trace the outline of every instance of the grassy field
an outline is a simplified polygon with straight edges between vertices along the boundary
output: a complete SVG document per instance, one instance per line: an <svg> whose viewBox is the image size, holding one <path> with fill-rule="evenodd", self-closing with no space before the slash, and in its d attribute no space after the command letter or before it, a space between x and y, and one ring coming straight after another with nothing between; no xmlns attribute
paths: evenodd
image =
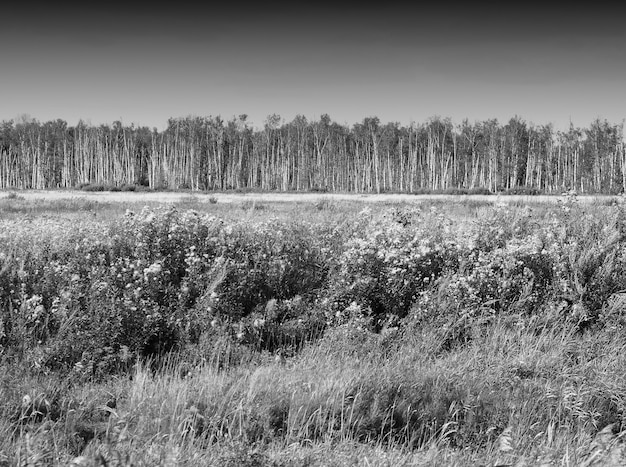
<svg viewBox="0 0 626 467"><path fill-rule="evenodd" d="M411 465L625 465L624 420L626 400L626 205L620 197L444 197L379 195L9 192L0 195L0 465L214 465L218 466Z"/></svg>
<svg viewBox="0 0 626 467"><path fill-rule="evenodd" d="M223 203L239 203L252 199L262 202L277 203L285 202L290 203L329 201L354 201L370 203L391 203L435 201L456 202L463 202L467 200L496 203L500 202L515 203L534 203L557 202L562 196L546 195L486 195L410 194L370 194L298 192L227 192L223 193L215 192L169 191L135 191L131 192L109 191L43 190L21 190L12 192L7 190L7 195L20 196L29 201L43 201L74 200L81 199L101 202L132 203L174 203L192 199L199 203L207 203L213 200ZM605 195L578 195L577 200L581 203L594 202L598 200L615 199L619 196Z"/></svg>

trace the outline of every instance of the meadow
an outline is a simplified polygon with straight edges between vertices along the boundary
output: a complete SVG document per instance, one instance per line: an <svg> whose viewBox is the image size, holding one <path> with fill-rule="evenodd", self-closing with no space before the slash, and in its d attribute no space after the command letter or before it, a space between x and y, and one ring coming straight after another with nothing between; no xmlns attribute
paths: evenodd
<svg viewBox="0 0 626 467"><path fill-rule="evenodd" d="M130 193L58 194L27 192L0 192L0 465L152 466L157 465L271 466L550 465L624 465L623 421L626 406L626 201L621 197L457 197L230 194Z"/></svg>

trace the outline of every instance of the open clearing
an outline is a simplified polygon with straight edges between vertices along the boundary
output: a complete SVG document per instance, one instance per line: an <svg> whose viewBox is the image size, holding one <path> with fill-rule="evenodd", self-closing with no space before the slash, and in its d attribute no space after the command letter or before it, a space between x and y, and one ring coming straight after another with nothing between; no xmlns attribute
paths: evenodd
<svg viewBox="0 0 626 467"><path fill-rule="evenodd" d="M198 202L205 203L213 199L221 203L240 203L252 200L259 202L306 202L315 203L321 200L340 201L359 201L365 203L393 203L435 201L458 202L474 201L498 203L514 203L519 204L530 203L557 202L562 197L543 195L536 196L516 195L448 195L376 194L307 193L274 193L270 192L258 193L181 192L92 192L69 190L24 190L15 192L27 200L51 200L80 199L95 200L99 202L124 202L139 203L143 202L174 203L187 200L192 197ZM586 203L601 200L610 200L618 197L606 195L599 196L587 195L578 195L578 201Z"/></svg>

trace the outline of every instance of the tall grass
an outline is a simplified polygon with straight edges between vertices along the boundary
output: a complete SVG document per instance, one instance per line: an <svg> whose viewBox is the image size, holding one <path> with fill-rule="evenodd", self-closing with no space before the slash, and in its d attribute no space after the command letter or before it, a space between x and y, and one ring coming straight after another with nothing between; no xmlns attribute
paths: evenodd
<svg viewBox="0 0 626 467"><path fill-rule="evenodd" d="M238 465L288 465L297 445L300 458L312 465L349 465L356 461L387 465L391 458L400 465L448 465L509 463L581 465L593 455L605 460L621 449L618 435L602 428L614 425L623 409L624 336L613 336L598 347L598 340L578 335L573 327L555 326L538 331L497 323L466 347L440 355L431 329L418 334L398 336L391 347L381 335L342 329L304 350L302 354L285 363L273 361L235 367L225 371L208 364L187 373L180 373L181 363L174 359L155 373L148 365L137 365L130 381L120 381L116 390L121 396L113 408L109 399L96 408L84 388L82 401L73 400L75 410L66 399L56 403L67 410L45 426L41 421L28 420L35 428L26 442L26 429L10 446L14 449L27 444L41 454L46 441L61 449L53 454L70 460L71 431L95 434L80 452L87 465L96 465L101 458L111 465L166 463L173 465ZM102 418L84 427L96 409ZM597 448L602 437L606 438L602 448ZM594 347L597 354L587 355Z"/></svg>

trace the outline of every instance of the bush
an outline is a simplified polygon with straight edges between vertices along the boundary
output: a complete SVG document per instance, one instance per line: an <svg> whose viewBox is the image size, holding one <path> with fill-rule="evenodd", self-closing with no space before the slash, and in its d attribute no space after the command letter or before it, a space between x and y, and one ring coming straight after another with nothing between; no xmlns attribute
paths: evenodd
<svg viewBox="0 0 626 467"><path fill-rule="evenodd" d="M441 189L441 194L450 195L466 195L468 194L468 190L463 188L459 188L453 187L455 188L449 188L442 190Z"/></svg>
<svg viewBox="0 0 626 467"><path fill-rule="evenodd" d="M101 373L126 364L127 355L154 356L197 342L213 320L221 322L232 336L241 333L240 341L258 349L295 348L317 333L325 320L309 306L325 283L328 270L318 240L318 232L308 225L260 223L251 231L247 225L227 224L218 219L192 211L180 212L174 208L154 210L146 209L137 214L130 212L109 232L103 232L100 240L69 237L63 243L39 242L36 249L29 245L24 259L5 255L0 273L0 299L21 312L5 319L5 345L24 349L45 346L41 364L58 369L70 369L77 363Z"/></svg>
<svg viewBox="0 0 626 467"><path fill-rule="evenodd" d="M262 203L263 202L258 202L255 200L245 200L241 205L241 209L246 211L265 210L267 209L267 205Z"/></svg>
<svg viewBox="0 0 626 467"><path fill-rule="evenodd" d="M614 301L626 287L626 210L620 205L587 212L575 202L548 209L542 217L529 210L499 206L457 231L436 205L429 210L394 208L377 217L367 210L348 222L315 225L276 220L232 222L174 207L129 213L107 231L94 223L83 223L69 229L66 224L36 229L27 224L0 232L0 302L5 305L0 316L0 345L9 352L22 353L45 367L71 369L78 364L100 374L126 367L129 356L155 357L171 351L202 347L201 343L220 338L254 350L293 351L328 328L353 323L375 332L400 326L403 321L440 324L450 343L470 340L466 323L491 321L512 316L527 317L553 313L577 322L580 329L596 326L620 327L621 318Z"/></svg>
<svg viewBox="0 0 626 467"><path fill-rule="evenodd" d="M25 198L17 193L13 191L11 192L10 192L6 195L5 199L12 200L16 200L21 201L25 200Z"/></svg>
<svg viewBox="0 0 626 467"><path fill-rule="evenodd" d="M455 267L456 247L455 243L440 236L436 230L427 231L407 228L405 223L384 221L380 224L372 224L363 237L351 239L339 260L339 264L331 279L331 320L341 322L356 310L371 318L375 328L379 328L393 316L404 317L421 292L449 269Z"/></svg>
<svg viewBox="0 0 626 467"><path fill-rule="evenodd" d="M488 188L482 187L475 187L477 188L472 188L468 190L468 194L471 195L491 195L492 193Z"/></svg>
<svg viewBox="0 0 626 467"><path fill-rule="evenodd" d="M543 191L536 188L521 186L517 186L519 187L514 187L504 190L502 194L509 195L518 195L533 196L537 196L543 194Z"/></svg>
<svg viewBox="0 0 626 467"><path fill-rule="evenodd" d="M78 186L79 189L83 191L96 192L109 191L116 192L121 191L121 187L115 185L109 184L99 184L83 183Z"/></svg>

